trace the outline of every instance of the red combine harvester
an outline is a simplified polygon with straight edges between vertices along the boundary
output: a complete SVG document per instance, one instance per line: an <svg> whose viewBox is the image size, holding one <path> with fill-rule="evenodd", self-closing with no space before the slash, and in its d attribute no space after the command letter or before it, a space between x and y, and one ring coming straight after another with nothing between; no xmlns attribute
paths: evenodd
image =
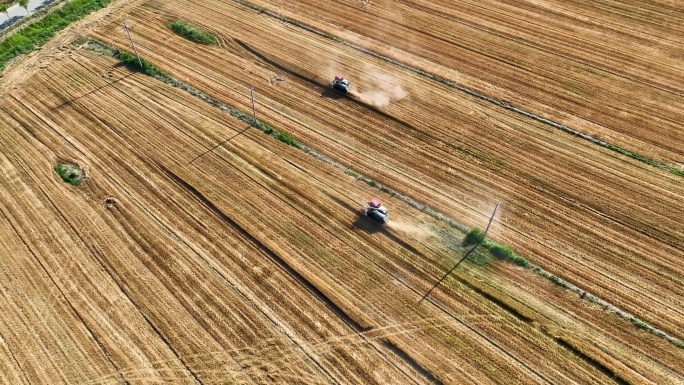
<svg viewBox="0 0 684 385"><path fill-rule="evenodd" d="M350 82L346 79L344 79L342 75L336 75L331 83L331 87L344 93L348 93L350 86Z"/></svg>
<svg viewBox="0 0 684 385"><path fill-rule="evenodd" d="M388 222L388 209L381 204L377 199L371 199L363 209L363 214L380 223L384 224Z"/></svg>

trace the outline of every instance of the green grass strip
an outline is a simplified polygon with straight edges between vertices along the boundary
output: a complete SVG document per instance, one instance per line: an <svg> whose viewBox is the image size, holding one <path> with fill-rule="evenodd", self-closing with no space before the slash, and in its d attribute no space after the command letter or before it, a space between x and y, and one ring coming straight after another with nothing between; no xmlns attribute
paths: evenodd
<svg viewBox="0 0 684 385"><path fill-rule="evenodd" d="M212 34L205 31L199 29L191 25L181 21L177 21L167 25L167 27L177 34L191 41L198 43L217 46L218 42L217 38Z"/></svg>
<svg viewBox="0 0 684 385"><path fill-rule="evenodd" d="M0 45L0 72L4 69L6 65L9 61L22 54L27 54L35 50L50 40L57 32L94 11L98 10L107 6L112 0L74 0L67 3L59 9L49 14L39 21L28 26L4 40Z"/></svg>

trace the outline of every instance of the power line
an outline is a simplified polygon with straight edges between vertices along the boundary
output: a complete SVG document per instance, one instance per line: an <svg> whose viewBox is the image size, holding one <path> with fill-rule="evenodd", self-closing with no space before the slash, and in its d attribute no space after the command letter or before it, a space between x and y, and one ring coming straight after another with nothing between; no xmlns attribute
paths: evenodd
<svg viewBox="0 0 684 385"><path fill-rule="evenodd" d="M250 85L250 93L253 110L254 125L255 123L255 126L257 122L256 115L255 105L253 91L253 86Z"/></svg>
<svg viewBox="0 0 684 385"><path fill-rule="evenodd" d="M485 237L494 217L497 210L500 204L501 203L496 203L494 210L483 235L479 242L475 245L454 265L436 284L432 286L430 290L419 300L419 304L447 277L479 246L485 241Z"/></svg>
<svg viewBox="0 0 684 385"><path fill-rule="evenodd" d="M138 58L141 69L143 68L143 66L139 55L136 47L131 37L129 30L129 28L133 28L128 24L123 22L122 26L126 32L133 48L137 58Z"/></svg>

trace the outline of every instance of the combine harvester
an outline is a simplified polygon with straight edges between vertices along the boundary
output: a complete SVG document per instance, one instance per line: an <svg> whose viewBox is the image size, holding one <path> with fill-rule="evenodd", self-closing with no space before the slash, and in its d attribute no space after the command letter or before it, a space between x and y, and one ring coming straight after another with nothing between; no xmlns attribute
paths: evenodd
<svg viewBox="0 0 684 385"><path fill-rule="evenodd" d="M332 88L342 92L345 93L349 92L350 86L350 82L346 79L344 79L342 75L335 75L335 76L333 80L330 84Z"/></svg>
<svg viewBox="0 0 684 385"><path fill-rule="evenodd" d="M379 223L384 224L388 223L388 209L381 204L377 199L371 199L367 204L362 211L362 214L369 217Z"/></svg>

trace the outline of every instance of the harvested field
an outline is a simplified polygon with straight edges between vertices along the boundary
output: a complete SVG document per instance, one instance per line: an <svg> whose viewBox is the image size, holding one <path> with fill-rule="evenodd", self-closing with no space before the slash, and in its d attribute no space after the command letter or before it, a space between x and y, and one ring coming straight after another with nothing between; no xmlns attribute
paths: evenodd
<svg viewBox="0 0 684 385"><path fill-rule="evenodd" d="M404 1L375 0L366 3L352 0L336 2L333 12L327 2L306 0L278 1L254 0L254 4L405 63L454 81L471 89L610 142L684 169L684 151L679 141L680 123L684 118L684 27L684 7L671 2L602 1L598 2L550 1Z"/></svg>
<svg viewBox="0 0 684 385"><path fill-rule="evenodd" d="M496 202L502 202L488 237L511 247L522 257L635 315L652 326L682 339L683 179L232 1L119 1L57 37L57 40L10 68L0 82L0 383L684 383L684 350L607 312L533 272L478 252L420 304L417 301L466 251L459 245L464 234L305 151L286 145L193 95L138 72L133 72L106 54L66 44L82 34L126 50L128 42L120 22L128 22L140 54L172 77L204 92L210 97L251 114L250 85L254 86L258 118L333 161L469 226L484 226ZM405 50L406 55L394 58L413 65L415 59L443 66L445 74L458 71L448 60L439 59L451 49L419 40L437 21L414 27L416 43L435 56L409 51L395 37L371 34L361 21L374 10L388 17L412 3L417 17L429 6L416 3L356 2L340 5L350 23L339 28L359 34L357 44ZM676 133L674 124L662 131L618 133L612 119L597 123L624 146L666 162L677 162L682 149L660 137ZM529 62L529 76L512 75L492 64L471 62L471 67L488 66L491 74L516 80L506 86L529 98L525 108L553 118L578 117L574 129L587 130L578 98L568 104L543 106L516 83L526 77L531 85L544 79ZM292 1L277 11L317 28L332 28L316 2ZM196 44L176 35L165 26L176 19L190 23L219 37L219 47ZM391 220L383 229L357 214L364 201L377 195L391 209ZM58 162L71 162L86 172L82 186L70 186L53 169ZM336 71L352 79L352 97L342 97L325 87ZM677 121L676 104L638 112ZM431 15L464 11L438 3L430 4ZM675 71L638 84L660 84ZM547 90L550 95L567 85L561 81ZM578 8L564 8L569 16L585 12ZM580 51L573 54L587 62L594 58ZM628 86L610 83L620 93Z"/></svg>

